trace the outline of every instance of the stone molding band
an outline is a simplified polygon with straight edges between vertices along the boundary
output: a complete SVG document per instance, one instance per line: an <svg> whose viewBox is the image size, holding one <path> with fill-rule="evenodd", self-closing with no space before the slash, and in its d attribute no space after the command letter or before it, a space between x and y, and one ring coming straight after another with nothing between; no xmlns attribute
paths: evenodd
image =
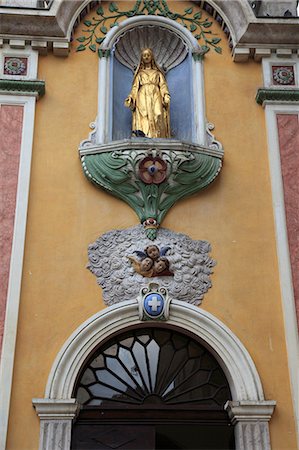
<svg viewBox="0 0 299 450"><path fill-rule="evenodd" d="M8 94L28 96L34 96L38 98L42 97L45 93L45 81L39 80L18 80L4 79L0 79L0 93L4 94Z"/></svg>
<svg viewBox="0 0 299 450"><path fill-rule="evenodd" d="M269 422L273 414L276 403L275 401L228 401L225 405L225 409L228 413L230 420L233 425L237 423L242 421L251 422L258 421Z"/></svg>
<svg viewBox="0 0 299 450"><path fill-rule="evenodd" d="M290 88L292 89L287 88L283 89L265 88L260 88L257 92L255 101L259 104L263 106L266 102L277 103L283 103L288 102L290 103L299 102L299 88Z"/></svg>

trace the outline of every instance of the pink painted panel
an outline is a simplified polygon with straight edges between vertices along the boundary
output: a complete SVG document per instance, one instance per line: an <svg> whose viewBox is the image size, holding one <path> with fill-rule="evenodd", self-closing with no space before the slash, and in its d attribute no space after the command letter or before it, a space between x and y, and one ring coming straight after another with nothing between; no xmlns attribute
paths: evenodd
<svg viewBox="0 0 299 450"><path fill-rule="evenodd" d="M6 305L11 253L13 235L17 188L19 163L22 133L23 115L23 106L13 105L0 105L0 355L1 353Z"/></svg>
<svg viewBox="0 0 299 450"><path fill-rule="evenodd" d="M299 119L298 114L279 114L277 119L282 171L284 190L284 195L286 214L288 236L294 291L296 307L298 326L299 328Z"/></svg>

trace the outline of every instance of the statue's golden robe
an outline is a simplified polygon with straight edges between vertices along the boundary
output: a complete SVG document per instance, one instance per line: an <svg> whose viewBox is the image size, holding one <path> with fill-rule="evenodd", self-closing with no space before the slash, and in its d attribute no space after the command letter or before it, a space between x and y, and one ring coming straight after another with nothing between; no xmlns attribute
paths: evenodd
<svg viewBox="0 0 299 450"><path fill-rule="evenodd" d="M169 95L168 87L164 76L160 70L153 68L155 69L140 69L138 73L135 75L130 96L132 99L135 106L133 111L132 128L133 131L137 130L142 131L147 137L154 138L170 138L169 113L169 104L164 103L165 94Z"/></svg>

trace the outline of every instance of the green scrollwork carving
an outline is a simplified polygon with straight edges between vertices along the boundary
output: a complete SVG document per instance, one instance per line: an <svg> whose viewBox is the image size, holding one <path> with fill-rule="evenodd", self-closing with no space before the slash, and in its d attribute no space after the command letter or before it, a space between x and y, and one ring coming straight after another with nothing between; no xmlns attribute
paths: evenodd
<svg viewBox="0 0 299 450"><path fill-rule="evenodd" d="M204 189L213 181L221 170L222 162L222 152L209 151L205 148L200 148L195 151L170 150L150 148L146 150L129 149L120 151L99 151L98 153L81 155L81 159L84 172L88 179L95 185L104 189L124 201L132 207L142 223L150 218L155 219L160 225L168 211L178 200ZM144 183L140 169L142 162L152 158L153 162L157 160L163 160L167 166L165 179L161 182L155 180ZM151 231L148 236L155 237L155 232Z"/></svg>
<svg viewBox="0 0 299 450"><path fill-rule="evenodd" d="M110 2L108 7L110 14L106 15L102 6L99 6L94 17L90 20L85 20L83 24L87 27L83 31L84 35L80 36L77 40L79 44L76 50L83 51L87 48L94 52L98 51L99 57L107 56L99 46L103 43L108 32L108 27L112 28L119 25L120 21L126 18L145 15L155 15L165 17L170 19L176 21L189 30L200 43L202 51L201 55L206 54L212 47L217 54L222 52L222 48L218 45L222 39L213 34L209 29L213 23L208 17L202 18L202 11L198 8L189 7L185 9L183 14L171 11L166 0L137 0L131 10L124 11L119 8L118 4L114 2Z"/></svg>

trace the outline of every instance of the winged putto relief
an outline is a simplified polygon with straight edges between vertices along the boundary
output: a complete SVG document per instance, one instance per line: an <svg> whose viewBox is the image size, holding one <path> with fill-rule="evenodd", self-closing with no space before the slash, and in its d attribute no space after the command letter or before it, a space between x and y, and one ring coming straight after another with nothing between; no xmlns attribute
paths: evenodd
<svg viewBox="0 0 299 450"><path fill-rule="evenodd" d="M96 276L98 284L102 287L104 302L108 305L135 298L139 295L140 289L151 281L155 281L167 289L171 298L191 303L197 305L201 303L204 295L211 286L210 276L216 263L209 255L211 247L207 241L199 240L193 240L186 235L173 232L164 228L160 228L154 245L144 234L142 224L129 229L121 230L113 230L99 237L88 249L88 269Z"/></svg>

